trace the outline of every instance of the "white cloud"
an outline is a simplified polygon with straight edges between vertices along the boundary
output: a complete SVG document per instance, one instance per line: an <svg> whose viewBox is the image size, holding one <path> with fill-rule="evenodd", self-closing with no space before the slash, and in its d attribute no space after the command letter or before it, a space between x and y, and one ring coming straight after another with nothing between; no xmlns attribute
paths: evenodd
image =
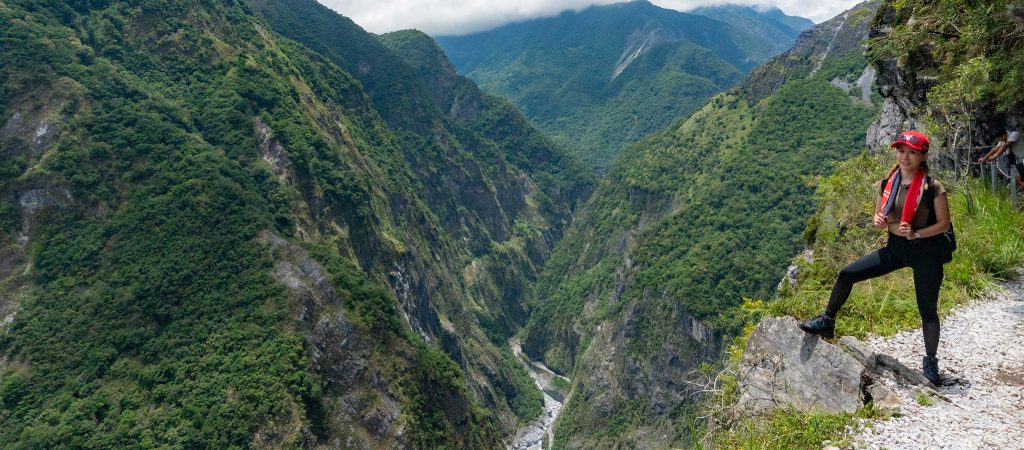
<svg viewBox="0 0 1024 450"><path fill-rule="evenodd" d="M517 0L513 1L475 0L318 0L323 4L351 18L358 24L369 31L379 33L411 28L419 29L431 35L466 34L491 29L508 23L555 15L566 10L581 10L592 5L617 3L622 0ZM817 23L827 20L860 2L854 0L651 0L657 6L684 11L700 6L726 3L777 6L788 14L809 18Z"/></svg>

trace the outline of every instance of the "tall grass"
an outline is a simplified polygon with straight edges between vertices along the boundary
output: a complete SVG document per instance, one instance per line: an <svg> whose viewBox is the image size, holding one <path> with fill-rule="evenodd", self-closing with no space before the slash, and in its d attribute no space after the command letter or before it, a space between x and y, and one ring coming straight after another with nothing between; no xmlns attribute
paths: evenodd
<svg viewBox="0 0 1024 450"><path fill-rule="evenodd" d="M884 413L871 407L865 407L854 413L831 414L827 413L811 413L794 410L778 410L763 416L745 418L737 422L729 432L718 436L714 444L715 448L754 450L820 449L825 441L832 445L845 447L849 444L844 437L844 431L859 419L869 419L883 417Z"/></svg>

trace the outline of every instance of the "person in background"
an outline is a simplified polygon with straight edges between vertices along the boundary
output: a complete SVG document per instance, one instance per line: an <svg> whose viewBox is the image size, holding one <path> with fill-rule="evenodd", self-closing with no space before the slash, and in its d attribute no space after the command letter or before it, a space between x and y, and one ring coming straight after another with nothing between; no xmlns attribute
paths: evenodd
<svg viewBox="0 0 1024 450"><path fill-rule="evenodd" d="M1024 140L1021 139L1021 134L1019 130L1008 131L1007 142L1008 152L1011 162L1016 168L1016 182L1018 187L1024 188L1024 164Z"/></svg>
<svg viewBox="0 0 1024 450"><path fill-rule="evenodd" d="M1016 182L1019 187L1024 188L1024 179L1021 178L1024 176L1024 143L1021 138L1020 132L1016 130L1010 131L1009 130L1000 136L1000 141L985 155L979 158L978 162L983 163L996 160L997 157L1006 152L1010 160L1010 164L1014 165L1016 169Z"/></svg>
<svg viewBox="0 0 1024 450"><path fill-rule="evenodd" d="M948 199L943 185L929 176L927 162L930 141L918 131L907 131L900 134L892 145L896 150L896 163L881 184L875 210L874 225L880 229L888 229L888 240L886 246L869 254L850 264L840 271L823 314L799 325L805 332L829 338L833 336L837 314L848 298L855 283L885 275L907 266L912 269L917 305L921 317L926 355L923 359L922 372L929 381L936 385L940 383L937 354L940 328L937 310L940 286L943 278L943 265L940 239L951 224ZM932 201L921 201L927 197Z"/></svg>
<svg viewBox="0 0 1024 450"><path fill-rule="evenodd" d="M1005 131L998 136L998 141L996 145L992 147L992 149L980 157L977 162L981 164L995 160L996 157L1006 151L1007 146L1006 141L1008 134L1009 133Z"/></svg>

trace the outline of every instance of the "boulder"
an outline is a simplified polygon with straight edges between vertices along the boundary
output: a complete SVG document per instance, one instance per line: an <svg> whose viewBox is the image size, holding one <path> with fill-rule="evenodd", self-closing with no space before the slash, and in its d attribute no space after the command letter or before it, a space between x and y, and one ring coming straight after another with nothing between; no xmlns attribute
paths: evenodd
<svg viewBox="0 0 1024 450"><path fill-rule="evenodd" d="M765 318L750 336L738 369L740 397L738 403L743 410L755 414L778 408L795 408L803 411L854 412L869 400L882 408L897 409L903 402L883 384L883 378L904 386L932 387L920 371L909 368L892 356L875 352L865 343L850 336L843 336L835 345L800 330L796 319L789 317Z"/></svg>
<svg viewBox="0 0 1024 450"><path fill-rule="evenodd" d="M933 386L923 375L920 371L914 370L907 367L901 363L895 358L889 355L881 354L877 355L878 366L874 371L880 375L887 375L901 384L920 386Z"/></svg>
<svg viewBox="0 0 1024 450"><path fill-rule="evenodd" d="M876 382L868 387L868 392L877 408L892 410L898 410L903 403L901 399L887 387L880 383Z"/></svg>
<svg viewBox="0 0 1024 450"><path fill-rule="evenodd" d="M845 336L839 339L839 345L848 353L864 365L866 370L870 372L869 376L873 379L883 376L891 379L902 385L923 386L932 386L920 371L909 368L890 355L876 353L865 343L851 336Z"/></svg>
<svg viewBox="0 0 1024 450"><path fill-rule="evenodd" d="M745 352L739 366L738 378L740 389L739 407L754 413L782 407L793 407L804 411L854 412L865 404L864 381L867 375L865 365L839 347L800 330L796 319L789 317L765 318L748 339Z"/></svg>

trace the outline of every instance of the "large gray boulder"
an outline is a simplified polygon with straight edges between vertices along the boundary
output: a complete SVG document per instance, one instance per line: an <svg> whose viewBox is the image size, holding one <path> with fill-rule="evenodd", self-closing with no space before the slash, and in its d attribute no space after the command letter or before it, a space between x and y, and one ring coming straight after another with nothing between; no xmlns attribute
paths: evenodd
<svg viewBox="0 0 1024 450"><path fill-rule="evenodd" d="M866 366L839 347L800 330L796 320L791 317L765 318L748 339L745 352L739 366L740 407L756 413L781 407L792 407L802 410L813 410L843 412L854 412L865 404L865 393L862 387Z"/></svg>
<svg viewBox="0 0 1024 450"><path fill-rule="evenodd" d="M793 408L804 411L841 412L854 412L873 399L876 406L893 409L899 406L899 400L878 380L883 377L891 379L900 385L931 386L919 371L908 368L891 356L874 352L867 344L849 336L839 339L839 345L834 345L816 336L805 333L798 328L797 320L791 317L765 318L747 340L747 346L738 368L739 407L748 412L756 414L779 408Z"/></svg>

